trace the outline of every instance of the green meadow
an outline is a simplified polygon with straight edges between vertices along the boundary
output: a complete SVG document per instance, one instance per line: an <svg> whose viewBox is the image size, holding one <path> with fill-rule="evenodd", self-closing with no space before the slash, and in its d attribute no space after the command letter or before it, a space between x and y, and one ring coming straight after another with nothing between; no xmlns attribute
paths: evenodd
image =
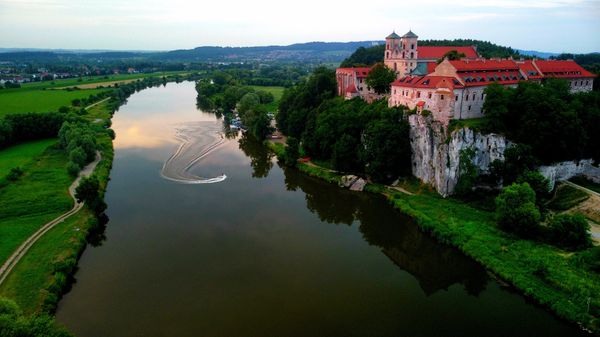
<svg viewBox="0 0 600 337"><path fill-rule="evenodd" d="M107 89L74 90L76 91L58 90L25 90L19 91L18 89L4 92L0 91L0 118L11 113L36 112L47 112L56 111L62 106L70 106L73 99L82 99L99 93Z"/></svg>
<svg viewBox="0 0 600 337"><path fill-rule="evenodd" d="M40 155L50 146L56 143L56 139L46 139L44 140L34 141L13 146L6 149L0 150L0 179L6 176L12 168L21 167L27 164Z"/></svg>

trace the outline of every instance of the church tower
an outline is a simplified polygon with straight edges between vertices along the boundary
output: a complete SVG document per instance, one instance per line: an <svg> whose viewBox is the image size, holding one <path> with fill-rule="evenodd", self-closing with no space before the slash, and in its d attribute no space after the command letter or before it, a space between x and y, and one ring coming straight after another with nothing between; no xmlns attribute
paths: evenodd
<svg viewBox="0 0 600 337"><path fill-rule="evenodd" d="M384 59L384 64L389 68L393 70L398 74L398 68L401 61L400 57L401 53L400 51L401 47L401 37L394 32L386 37L386 45Z"/></svg>
<svg viewBox="0 0 600 337"><path fill-rule="evenodd" d="M402 76L410 74L417 66L418 52L418 36L409 30L409 32L402 36L401 41L401 50L402 66L402 70L399 74Z"/></svg>

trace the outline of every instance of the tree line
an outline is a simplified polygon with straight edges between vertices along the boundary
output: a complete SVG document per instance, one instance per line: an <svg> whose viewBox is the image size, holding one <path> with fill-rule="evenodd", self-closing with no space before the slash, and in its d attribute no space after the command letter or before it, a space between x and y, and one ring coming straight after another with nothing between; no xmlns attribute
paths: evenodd
<svg viewBox="0 0 600 337"><path fill-rule="evenodd" d="M486 118L484 131L505 134L511 141L529 146L532 154L544 164L560 161L587 158L600 159L600 93L594 92L573 94L569 93L569 84L564 80L550 79L542 83L520 82L516 88L509 88L494 84L488 86L483 111Z"/></svg>
<svg viewBox="0 0 600 337"><path fill-rule="evenodd" d="M203 110L216 112L225 116L226 123L231 120L236 112L241 120L243 127L259 140L263 140L272 130L270 125L271 119L267 110L267 105L274 101L274 97L272 93L262 90L256 90L253 88L242 84L234 77L228 73L222 72L214 72L210 78L202 79L197 82L196 89L198 93L197 100L198 107Z"/></svg>
<svg viewBox="0 0 600 337"><path fill-rule="evenodd" d="M389 182L401 176L410 174L410 156L409 127L404 109L399 107L388 107L385 99L368 104L361 99L345 100L336 96L336 83L334 71L326 68L317 68L308 80L286 90L280 103L277 118L277 124L280 130L288 136L288 152L306 155L318 160L329 162L333 168L342 172L369 175L374 181ZM294 166L295 159L291 156L284 161Z"/></svg>

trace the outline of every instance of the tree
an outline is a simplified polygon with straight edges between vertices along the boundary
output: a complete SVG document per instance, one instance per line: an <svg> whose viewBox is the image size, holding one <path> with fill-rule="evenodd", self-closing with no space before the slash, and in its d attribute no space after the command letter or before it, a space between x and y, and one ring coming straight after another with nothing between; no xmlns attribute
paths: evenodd
<svg viewBox="0 0 600 337"><path fill-rule="evenodd" d="M76 164L81 168L81 167L85 166L87 159L86 153L85 152L81 146L78 146L72 150L69 154L69 157L70 161Z"/></svg>
<svg viewBox="0 0 600 337"><path fill-rule="evenodd" d="M589 232L590 226L586 218L579 214L572 215L568 214L562 214L553 217L549 224L551 241L555 244L563 248L576 250L586 248L592 246L592 240Z"/></svg>
<svg viewBox="0 0 600 337"><path fill-rule="evenodd" d="M468 148L460 150L459 159L460 159L459 166L459 176L455 191L457 195L465 195L470 192L471 192L474 186L477 181L478 175L478 170L474 163L473 164L473 159L476 154L474 148Z"/></svg>
<svg viewBox="0 0 600 337"><path fill-rule="evenodd" d="M360 145L360 141L359 139L348 134L343 134L335 143L333 147L332 160L335 169L344 172L360 172L363 170L363 166L357 151Z"/></svg>
<svg viewBox="0 0 600 337"><path fill-rule="evenodd" d="M440 63L445 59L452 60L459 60L467 56L463 53L460 53L455 50L451 50L446 53L439 59L437 63L439 64Z"/></svg>
<svg viewBox="0 0 600 337"><path fill-rule="evenodd" d="M100 195L100 186L98 178L94 175L82 178L78 186L77 185L75 196L78 202L85 202L87 206L97 214L101 214L106 209L106 205L102 199Z"/></svg>
<svg viewBox="0 0 600 337"><path fill-rule="evenodd" d="M396 75L394 71L390 69L382 63L377 63L371 70L367 76L366 80L366 84L371 88L378 94L386 94L390 92L391 87L391 83L396 79Z"/></svg>
<svg viewBox="0 0 600 337"><path fill-rule="evenodd" d="M515 183L503 189L499 196L495 199L496 205L496 215L499 226L505 230L512 232L523 237L534 237L538 232L541 215L535 204L535 193L527 183L519 184Z"/></svg>
<svg viewBox="0 0 600 337"><path fill-rule="evenodd" d="M539 171L533 170L527 170L519 176L516 180L517 183L528 183L534 191L536 195L536 203L539 208L544 204L544 201L548 199L550 190L550 184L549 180L544 177Z"/></svg>
<svg viewBox="0 0 600 337"><path fill-rule="evenodd" d="M299 142L296 138L292 137L287 138L287 146L285 150L283 161L286 166L288 166L292 167L296 166L298 158L299 158Z"/></svg>
<svg viewBox="0 0 600 337"><path fill-rule="evenodd" d="M363 135L363 145L360 152L363 159L366 165L365 171L374 181L387 183L401 175L406 175L410 173L411 151L409 135L409 126L405 119L397 118L375 120L369 123Z"/></svg>
<svg viewBox="0 0 600 337"><path fill-rule="evenodd" d="M243 114L247 112L252 109L255 109L260 103L260 96L254 93L250 92L248 93L247 93L242 97L237 105L238 113Z"/></svg>

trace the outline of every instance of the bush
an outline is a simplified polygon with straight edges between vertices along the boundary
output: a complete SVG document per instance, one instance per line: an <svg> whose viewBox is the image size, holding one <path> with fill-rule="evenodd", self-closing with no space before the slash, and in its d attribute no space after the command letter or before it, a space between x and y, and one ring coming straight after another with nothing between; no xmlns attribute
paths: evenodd
<svg viewBox="0 0 600 337"><path fill-rule="evenodd" d="M72 335L63 328L56 325L53 319L46 315L42 315L24 316L22 312L15 302L4 298L0 298L0 336L7 337L67 337Z"/></svg>
<svg viewBox="0 0 600 337"><path fill-rule="evenodd" d="M74 177L78 175L81 169L81 167L76 163L72 161L69 161L67 164L66 168L68 173L72 176L74 176Z"/></svg>
<svg viewBox="0 0 600 337"><path fill-rule="evenodd" d="M519 184L515 183L505 188L496 199L496 215L499 226L505 230L514 233L523 237L532 237L539 233L539 224L541 216L535 204L535 193L528 183Z"/></svg>
<svg viewBox="0 0 600 337"><path fill-rule="evenodd" d="M14 167L16 168L12 168L7 175L6 178L9 181L15 181L24 174L24 171L19 167Z"/></svg>
<svg viewBox="0 0 600 337"><path fill-rule="evenodd" d="M589 232L590 226L587 220L581 214L572 215L566 214L562 214L554 217L549 224L551 240L554 244L563 248L576 250L585 248L591 246L592 240Z"/></svg>

